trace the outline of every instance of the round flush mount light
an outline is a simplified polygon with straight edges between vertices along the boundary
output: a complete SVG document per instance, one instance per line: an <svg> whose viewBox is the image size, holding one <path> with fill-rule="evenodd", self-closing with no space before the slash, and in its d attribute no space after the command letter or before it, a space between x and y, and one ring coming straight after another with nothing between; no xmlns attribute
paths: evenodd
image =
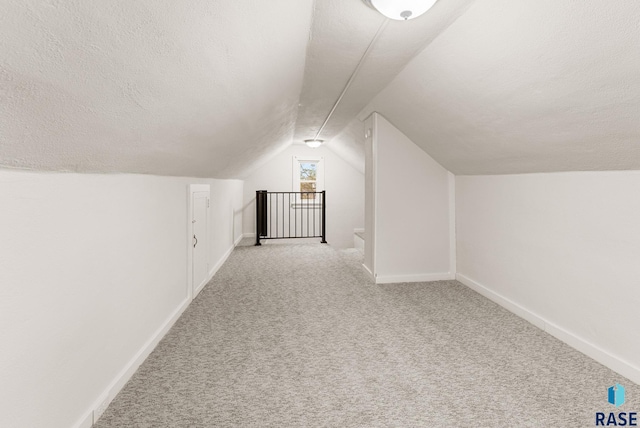
<svg viewBox="0 0 640 428"><path fill-rule="evenodd" d="M396 20L406 20L413 19L423 14L431 8L435 4L437 0L363 0L367 5L373 8L388 18Z"/></svg>
<svg viewBox="0 0 640 428"><path fill-rule="evenodd" d="M309 147L314 148L320 147L323 143L324 142L323 140L315 139L307 139L309 140L304 140L305 144Z"/></svg>

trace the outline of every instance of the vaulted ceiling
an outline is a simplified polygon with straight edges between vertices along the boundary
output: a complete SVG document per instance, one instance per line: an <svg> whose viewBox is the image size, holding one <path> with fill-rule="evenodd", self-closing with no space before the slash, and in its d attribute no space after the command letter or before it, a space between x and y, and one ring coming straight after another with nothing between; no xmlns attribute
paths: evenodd
<svg viewBox="0 0 640 428"><path fill-rule="evenodd" d="M543 0L529 1L497 0L478 0L462 16L416 57L361 113L361 118L377 110L445 167L456 174L491 174L586 170L640 169L640 2L634 0L602 1Z"/></svg>
<svg viewBox="0 0 640 428"><path fill-rule="evenodd" d="M319 137L329 141L327 146L361 169L363 164L362 119L374 110L380 112L444 166L458 174L481 174L576 170L640 169L640 3L635 0L604 1L546 0L519 2L504 0L441 0L423 16L406 22L388 21L358 0L276 0L265 2L243 0L138 1L4 0L0 2L0 167L89 172L124 172L207 177L244 177L257 165L291 144L315 137L376 34L380 34Z"/></svg>

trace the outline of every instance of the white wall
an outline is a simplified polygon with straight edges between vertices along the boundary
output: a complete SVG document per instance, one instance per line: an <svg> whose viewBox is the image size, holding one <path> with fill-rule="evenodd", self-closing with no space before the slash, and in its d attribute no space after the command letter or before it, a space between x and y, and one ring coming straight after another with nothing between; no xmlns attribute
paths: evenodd
<svg viewBox="0 0 640 428"><path fill-rule="evenodd" d="M294 144L284 150L245 179L244 196L243 231L248 234L255 233L255 190L284 191L292 191L293 163L293 156L308 156L313 157L320 156L324 158L324 170L327 205L326 223L327 233L326 239L330 245L339 248L353 247L353 238L354 228L364 228L364 178L363 174L330 150L323 146L313 149L304 145Z"/></svg>
<svg viewBox="0 0 640 428"><path fill-rule="evenodd" d="M370 223L374 224L373 236L368 233L367 240L373 241L373 266L367 266L373 273L377 282L401 282L439 280L452 278L454 274L451 253L452 213L450 207L450 199L453 193L453 180L449 172L441 166L400 131L379 114L373 113L373 138L367 139L367 167L372 169L374 209ZM365 259L370 261L370 256L365 254ZM368 248L365 242L365 253Z"/></svg>
<svg viewBox="0 0 640 428"><path fill-rule="evenodd" d="M376 205L375 200L376 192L375 180L376 162L376 144L374 144L374 133L376 114L372 114L364 120L365 136L365 204L364 259L363 266L372 279L375 279L375 220L376 216L375 209Z"/></svg>
<svg viewBox="0 0 640 428"><path fill-rule="evenodd" d="M640 171L626 172L584 172L491 176L456 176L458 278L466 284L493 299L547 331L636 382L640 384L640 343L637 339L640 328Z"/></svg>
<svg viewBox="0 0 640 428"><path fill-rule="evenodd" d="M365 148L364 125L358 118L354 118L339 134L325 145L344 160L350 164L357 170L364 174L365 172Z"/></svg>
<svg viewBox="0 0 640 428"><path fill-rule="evenodd" d="M90 175L38 173L0 170L0 344L0 427L53 427L90 426L92 411L105 392L115 393L162 334L188 304L187 279L187 207L189 183L209 183L211 187L213 236L211 266L215 266L233 246L233 209L237 212L235 238L239 236L242 182L236 181L131 175Z"/></svg>

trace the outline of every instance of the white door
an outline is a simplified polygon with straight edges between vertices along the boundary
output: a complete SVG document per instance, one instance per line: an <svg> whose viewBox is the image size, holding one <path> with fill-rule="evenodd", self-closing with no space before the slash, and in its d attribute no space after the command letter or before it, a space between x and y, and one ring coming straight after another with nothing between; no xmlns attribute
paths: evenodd
<svg viewBox="0 0 640 428"><path fill-rule="evenodd" d="M208 225L209 191L197 191L192 193L192 228L191 247L192 255L192 273L193 297L195 298L207 282L209 270L208 263L209 252Z"/></svg>

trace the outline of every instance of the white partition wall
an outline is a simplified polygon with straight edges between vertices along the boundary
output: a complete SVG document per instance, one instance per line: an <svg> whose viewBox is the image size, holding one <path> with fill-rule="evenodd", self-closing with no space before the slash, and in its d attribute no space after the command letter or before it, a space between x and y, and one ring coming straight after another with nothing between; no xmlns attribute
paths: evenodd
<svg viewBox="0 0 640 428"><path fill-rule="evenodd" d="M454 255L452 250L453 214L450 203L453 196L454 177L381 115L375 113L365 121L366 149L366 212L365 267L378 283L428 281L450 279L454 276Z"/></svg>

